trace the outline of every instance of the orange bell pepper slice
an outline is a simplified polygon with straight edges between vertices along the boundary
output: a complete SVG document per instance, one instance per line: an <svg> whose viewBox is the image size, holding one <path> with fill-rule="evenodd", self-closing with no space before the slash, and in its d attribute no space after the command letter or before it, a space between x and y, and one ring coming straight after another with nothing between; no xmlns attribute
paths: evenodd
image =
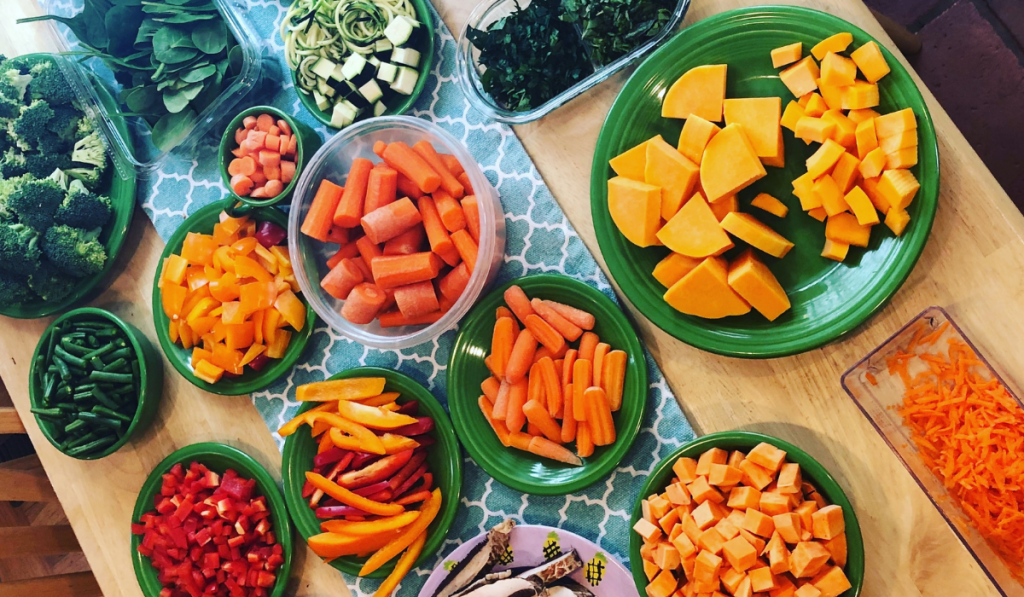
<svg viewBox="0 0 1024 597"><path fill-rule="evenodd" d="M277 297L277 290L273 280L269 281L259 281L241 285L240 290L240 299L242 311L247 314L252 313L258 310L267 308L273 305Z"/></svg>
<svg viewBox="0 0 1024 597"><path fill-rule="evenodd" d="M179 339L179 321L171 319L168 325L168 335L172 343L177 343Z"/></svg>
<svg viewBox="0 0 1024 597"><path fill-rule="evenodd" d="M212 297L222 302L234 301L240 297L240 286L238 283L237 276L232 272L226 272L218 278L211 279L208 285L208 291Z"/></svg>
<svg viewBox="0 0 1024 597"><path fill-rule="evenodd" d="M339 414L347 419L357 422L372 429L389 430L416 423L417 419L407 415L386 411L376 407L367 406L356 402L343 401L339 403Z"/></svg>
<svg viewBox="0 0 1024 597"><path fill-rule="evenodd" d="M243 367L248 364L265 351L266 347L261 344L256 343L249 346L240 363Z"/></svg>
<svg viewBox="0 0 1024 597"><path fill-rule="evenodd" d="M183 348L188 349L192 348L195 343L195 338L190 326L184 321L179 321L179 338Z"/></svg>
<svg viewBox="0 0 1024 597"><path fill-rule="evenodd" d="M215 326L221 321L219 317L210 315L210 316L199 317L194 319L189 325L194 335L201 337L211 333Z"/></svg>
<svg viewBox="0 0 1024 597"><path fill-rule="evenodd" d="M198 362L194 369L194 374L200 379L209 383L214 384L218 382L224 373L224 370L212 364L208 360L203 360Z"/></svg>
<svg viewBox="0 0 1024 597"><path fill-rule="evenodd" d="M274 277L261 265L257 261L246 255L237 255L234 259L234 271L239 278L254 278L260 282L266 282L273 281Z"/></svg>
<svg viewBox="0 0 1024 597"><path fill-rule="evenodd" d="M374 536L350 536L331 532L327 532L312 536L307 542L310 548L319 556L323 558L332 559L339 557L366 554L380 549L400 533L396 531Z"/></svg>
<svg viewBox="0 0 1024 597"><path fill-rule="evenodd" d="M291 291L290 286L285 290L279 293L273 307L278 311L287 323L294 329L298 331L302 330L305 324L306 318L306 307L298 297Z"/></svg>
<svg viewBox="0 0 1024 597"><path fill-rule="evenodd" d="M182 256L173 254L165 259L161 275L161 287L167 283L175 285L180 285L184 282L188 263Z"/></svg>
<svg viewBox="0 0 1024 597"><path fill-rule="evenodd" d="M160 289L161 295L161 305L166 316L172 320L180 320L186 298L189 293L188 287L183 286L166 284Z"/></svg>
<svg viewBox="0 0 1024 597"><path fill-rule="evenodd" d="M373 397L358 400L358 402L367 406L381 407L390 404L394 404L397 399L400 395L398 392L386 392Z"/></svg>
<svg viewBox="0 0 1024 597"><path fill-rule="evenodd" d="M406 511L403 507L396 504L376 502L354 493L344 488L316 473L308 471L305 478L317 489L321 490L327 495L346 505L362 510L368 513L383 516L394 516ZM437 490L438 510L440 499L440 494ZM423 519L422 515L415 523L419 523ZM423 511L426 513L426 503ZM431 521L434 516L430 516Z"/></svg>
<svg viewBox="0 0 1024 597"><path fill-rule="evenodd" d="M400 582L411 570L414 564L420 555L424 546L428 534L424 531L418 536L408 548L399 560L391 574L389 575L374 594L373 597L389 597L397 587Z"/></svg>
<svg viewBox="0 0 1024 597"><path fill-rule="evenodd" d="M296 399L300 401L321 401L360 400L380 395L384 388L386 382L385 378L377 377L366 377L323 381L300 385L296 390Z"/></svg>
<svg viewBox="0 0 1024 597"><path fill-rule="evenodd" d="M270 344L275 340L277 331L279 327L278 323L280 320L280 313L275 309L265 309L263 312L263 332L264 342Z"/></svg>
<svg viewBox="0 0 1024 597"><path fill-rule="evenodd" d="M305 424L311 424L308 420L309 415L314 412L325 412L334 411L337 406L336 402L325 402L303 413L298 414L278 429L277 433L282 437L286 437L296 432L301 425Z"/></svg>
<svg viewBox="0 0 1024 597"><path fill-rule="evenodd" d="M183 242L182 249L180 254L189 264L206 265L213 265L213 255L218 246L216 241L213 236L199 233L189 232Z"/></svg>
<svg viewBox="0 0 1024 597"><path fill-rule="evenodd" d="M254 325L252 321L235 324L224 324L226 333L225 338L226 345L230 348L240 350L246 350L253 344L254 338Z"/></svg>
<svg viewBox="0 0 1024 597"><path fill-rule="evenodd" d="M189 289L193 291L208 284L211 278L210 274L216 270L210 266L190 266L186 272L186 280Z"/></svg>
<svg viewBox="0 0 1024 597"><path fill-rule="evenodd" d="M203 297L190 309L186 317L186 321L191 325L195 319L206 316L215 308L219 306L219 302L211 297Z"/></svg>
<svg viewBox="0 0 1024 597"><path fill-rule="evenodd" d="M240 375L243 371L241 364L243 354L238 350L233 349L221 343L217 343L212 346L213 357L211 360L212 363L230 373Z"/></svg>
<svg viewBox="0 0 1024 597"><path fill-rule="evenodd" d="M279 268L283 267L292 268L292 264L289 252L287 246L272 246L269 250L270 252L277 260Z"/></svg>
<svg viewBox="0 0 1024 597"><path fill-rule="evenodd" d="M259 243L255 237L246 237L248 238L243 238L236 241L230 245L232 250L239 255L248 255L255 250Z"/></svg>
<svg viewBox="0 0 1024 597"><path fill-rule="evenodd" d="M218 245L230 245L238 240L238 226L229 226L222 222L214 225L213 230L213 236Z"/></svg>
<svg viewBox="0 0 1024 597"><path fill-rule="evenodd" d="M403 529L413 522L422 514L418 511L408 511L395 516L381 518L374 520L357 522L337 519L325 521L320 525L321 531L337 533L350 536L366 536L389 532Z"/></svg>
<svg viewBox="0 0 1024 597"><path fill-rule="evenodd" d="M436 517L440 510L442 502L442 497L439 489L435 489L428 500L423 504L420 511L421 515L410 525L401 534L371 556L360 570L359 575L364 576L374 572L401 552L413 544L420 535L425 533L428 527Z"/></svg>
<svg viewBox="0 0 1024 597"><path fill-rule="evenodd" d="M221 304L223 309L221 315L222 319L225 324L239 324L245 322L245 314L241 309L241 304L237 301L228 301Z"/></svg>
<svg viewBox="0 0 1024 597"><path fill-rule="evenodd" d="M284 357L290 342L292 334L291 332L284 330L277 330L274 339L267 348L267 356L270 358L279 359Z"/></svg>
<svg viewBox="0 0 1024 597"><path fill-rule="evenodd" d="M415 440L404 436L387 433L383 433L380 438L385 448L385 453L388 455L394 454L419 447L419 443Z"/></svg>

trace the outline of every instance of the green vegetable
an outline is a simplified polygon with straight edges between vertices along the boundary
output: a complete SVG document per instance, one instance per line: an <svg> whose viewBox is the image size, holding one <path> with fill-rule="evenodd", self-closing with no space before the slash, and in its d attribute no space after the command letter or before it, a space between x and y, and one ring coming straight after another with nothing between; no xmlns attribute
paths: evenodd
<svg viewBox="0 0 1024 597"><path fill-rule="evenodd" d="M38 233L32 228L20 223L0 224L0 268L8 273L28 276L36 270L41 255Z"/></svg>
<svg viewBox="0 0 1024 597"><path fill-rule="evenodd" d="M35 294L44 301L60 301L67 297L76 288L76 280L55 267L48 260L44 260L39 263L37 270L28 277L28 285Z"/></svg>
<svg viewBox="0 0 1024 597"><path fill-rule="evenodd" d="M107 257L106 252L102 244L98 242L99 229L88 231L63 225L58 225L50 228L46 231L43 248L44 254L51 263L67 275L78 278L94 275L102 270Z"/></svg>
<svg viewBox="0 0 1024 597"><path fill-rule="evenodd" d="M671 17L678 0L562 0L563 13L560 18L566 22L579 24L584 42L588 44L592 60L599 65L610 63L631 51L659 33Z"/></svg>
<svg viewBox="0 0 1024 597"><path fill-rule="evenodd" d="M110 219L112 212L111 200L107 197L95 194L87 189L80 180L75 179L69 186L68 194L56 213L54 218L56 223L84 229L92 229L104 226Z"/></svg>
<svg viewBox="0 0 1024 597"><path fill-rule="evenodd" d="M25 181L17 188L10 192L7 201L7 207L16 214L21 222L39 231L47 230L53 223L53 217L65 197L65 191L57 181L51 178L44 178Z"/></svg>
<svg viewBox="0 0 1024 597"><path fill-rule="evenodd" d="M23 276L15 275L0 271L0 303L9 304L18 304L31 299L33 293L28 284L28 280Z"/></svg>
<svg viewBox="0 0 1024 597"><path fill-rule="evenodd" d="M19 116L10 123L7 128L8 134L22 151L31 151L38 148L40 139L49 134L47 127L48 123L54 116L54 111L45 100L34 99L29 105L21 107Z"/></svg>
<svg viewBox="0 0 1024 597"><path fill-rule="evenodd" d="M9 68L0 72L0 95L7 99L13 100L20 104L23 102L27 89L32 77L21 73L17 68ZM8 60L3 63L7 65Z"/></svg>
<svg viewBox="0 0 1024 597"><path fill-rule="evenodd" d="M28 94L34 99L43 99L52 107L69 104L75 99L73 92L56 62L46 61L33 65L29 71L31 78L27 90Z"/></svg>

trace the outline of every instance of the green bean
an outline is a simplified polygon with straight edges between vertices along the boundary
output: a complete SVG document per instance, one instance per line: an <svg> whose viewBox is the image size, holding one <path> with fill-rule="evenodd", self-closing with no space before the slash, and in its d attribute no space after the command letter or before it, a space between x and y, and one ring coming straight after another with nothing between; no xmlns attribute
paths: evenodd
<svg viewBox="0 0 1024 597"><path fill-rule="evenodd" d="M49 363L52 359L55 345L57 341L56 335L52 330L47 339L48 345L46 356L46 362Z"/></svg>
<svg viewBox="0 0 1024 597"><path fill-rule="evenodd" d="M78 408L72 403L58 403L55 407L65 413L73 413L78 412Z"/></svg>
<svg viewBox="0 0 1024 597"><path fill-rule="evenodd" d="M50 401L52 399L57 388L57 376L47 373L43 380L45 380L43 397L46 402Z"/></svg>
<svg viewBox="0 0 1024 597"><path fill-rule="evenodd" d="M120 358L126 358L132 354L131 348L125 348L120 348L109 354L105 355L107 362L112 362Z"/></svg>
<svg viewBox="0 0 1024 597"><path fill-rule="evenodd" d="M94 430L73 439L68 440L64 450L83 445L101 437L106 436L110 434L110 430L106 429L102 429L102 434L98 431Z"/></svg>
<svg viewBox="0 0 1024 597"><path fill-rule="evenodd" d="M77 430L82 429L87 426L87 422L81 419L77 419L65 425L64 430L65 432L70 433Z"/></svg>
<svg viewBox="0 0 1024 597"><path fill-rule="evenodd" d="M130 424L133 419L133 417L109 408L102 406L95 406L91 411L95 414L109 418L115 418Z"/></svg>
<svg viewBox="0 0 1024 597"><path fill-rule="evenodd" d="M103 381L130 384L133 380L133 375L126 373L114 373L106 371L92 371L89 375L89 379L96 381Z"/></svg>
<svg viewBox="0 0 1024 597"><path fill-rule="evenodd" d="M66 336L57 347L75 355L81 357L86 355L91 351L87 348L79 345L73 342L69 339Z"/></svg>
<svg viewBox="0 0 1024 597"><path fill-rule="evenodd" d="M115 371L113 372L121 371L127 364L127 360L123 358L120 358L108 364L101 369L104 371Z"/></svg>
<svg viewBox="0 0 1024 597"><path fill-rule="evenodd" d="M140 366L138 360L132 360L131 363L132 374L136 380L140 380Z"/></svg>
<svg viewBox="0 0 1024 597"><path fill-rule="evenodd" d="M86 361L79 356L73 355L66 350L65 350L63 346L57 346L55 349L55 355L66 361L68 364L83 368L86 367Z"/></svg>
<svg viewBox="0 0 1024 597"><path fill-rule="evenodd" d="M57 418L63 416L63 412L57 408L45 408L31 407L30 410L33 413L37 415L49 418Z"/></svg>
<svg viewBox="0 0 1024 597"><path fill-rule="evenodd" d="M92 396L101 404L105 407L112 409L119 407L115 402L110 399L104 392L97 387L92 387L91 392Z"/></svg>
<svg viewBox="0 0 1024 597"><path fill-rule="evenodd" d="M86 332L82 331L66 331L61 334L62 340L63 338L74 339L84 339L86 336ZM64 328L63 326L61 331L70 329L68 322L65 322Z"/></svg>
<svg viewBox="0 0 1024 597"><path fill-rule="evenodd" d="M71 372L68 366L59 356L55 355L54 359L54 363L56 364L58 371L62 380L67 381L71 378Z"/></svg>
<svg viewBox="0 0 1024 597"><path fill-rule="evenodd" d="M95 349L83 356L86 360L90 360L97 357L100 357L114 350L115 346L113 342L109 342Z"/></svg>
<svg viewBox="0 0 1024 597"><path fill-rule="evenodd" d="M93 425L97 425L115 430L119 430L121 427L121 421L103 416L88 411L78 412L77 418L80 420Z"/></svg>
<svg viewBox="0 0 1024 597"><path fill-rule="evenodd" d="M108 436L93 441L89 443L70 449L65 452L70 456L74 456L85 455L97 451L110 445L118 440L114 437Z"/></svg>

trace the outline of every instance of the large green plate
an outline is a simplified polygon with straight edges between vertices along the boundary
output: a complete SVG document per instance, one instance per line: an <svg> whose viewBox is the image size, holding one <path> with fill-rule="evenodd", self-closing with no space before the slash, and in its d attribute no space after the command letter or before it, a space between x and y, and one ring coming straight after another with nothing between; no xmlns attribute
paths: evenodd
<svg viewBox="0 0 1024 597"><path fill-rule="evenodd" d="M450 356L447 375L449 407L456 432L474 461L490 475L502 483L521 492L538 495L562 495L581 490L604 477L623 459L639 432L646 408L648 383L645 357L637 334L624 313L604 294L588 285L563 275L539 274L520 278L499 287L478 303L462 322ZM596 316L594 331L614 349L625 350L627 359L622 408L614 415L617 441L609 446L597 447L591 457L585 458L583 466L575 467L548 460L502 445L479 409L480 384L491 375L484 363L485 356L490 353L496 307L505 305L503 293L512 284L520 286L528 297L552 300L580 308Z"/></svg>
<svg viewBox="0 0 1024 597"><path fill-rule="evenodd" d="M766 262L790 296L793 308L772 323L756 312L741 317L707 320L681 314L662 301L665 290L651 275L654 265L669 252L664 247L640 248L630 243L617 231L607 208L607 180L614 175L607 163L610 158L658 133L675 145L684 121L660 117L661 100L672 82L692 67L708 64L728 64L727 98L781 96L784 105L793 99L768 58L772 48L802 41L806 54L815 43L837 32L848 31L854 35L853 49L873 38L844 20L817 11L795 7L773 6L729 11L704 20L682 31L642 63L624 87L611 108L597 142L591 177L592 214L599 244L613 278L633 305L660 328L693 346L716 353L740 357L775 357L804 352L834 340L853 330L884 305L905 281L920 255L931 228L938 202L939 158L932 118L913 80L900 63L882 46L882 52L893 71L880 81L881 113L911 107L917 116L919 136L919 164L912 169L922 186L909 210L912 220L900 239L883 226L874 231L869 249L852 248L846 262L836 263L819 256L824 242L824 226L800 210L798 199L792 195L791 181L806 171L804 163L814 150L784 130L786 168L767 168L769 175L739 194L741 210L751 212L797 245L783 260L766 257ZM768 192L790 206L790 216L780 219L748 206L758 192Z"/></svg>

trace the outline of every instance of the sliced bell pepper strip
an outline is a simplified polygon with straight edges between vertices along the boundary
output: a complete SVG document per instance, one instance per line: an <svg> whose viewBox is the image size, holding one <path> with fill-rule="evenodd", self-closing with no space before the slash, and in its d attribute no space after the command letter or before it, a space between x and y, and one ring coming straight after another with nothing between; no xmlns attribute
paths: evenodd
<svg viewBox="0 0 1024 597"><path fill-rule="evenodd" d="M394 516L404 512L404 508L396 504L384 503L373 501L358 495L330 481L321 475L308 470L306 477L316 488L320 489L327 495L346 505L374 514L382 516ZM441 494L437 491L438 510ZM431 518L436 516L436 511Z"/></svg>
<svg viewBox="0 0 1024 597"><path fill-rule="evenodd" d="M395 516L377 519L372 521L352 522L341 520L331 520L321 523L321 530L344 534L350 536L365 536L403 529L414 522L421 514L417 511L409 511Z"/></svg>
<svg viewBox="0 0 1024 597"><path fill-rule="evenodd" d="M286 423L278 430L278 434L284 438L296 432L301 425L308 424L307 418L312 412L331 411L336 410L336 404L331 402L326 402L294 417Z"/></svg>
<svg viewBox="0 0 1024 597"><path fill-rule="evenodd" d="M425 532L440 510L442 502L442 497L439 489L435 489L429 499L422 505L420 517L408 527L401 534L371 556L360 570L359 575L364 576L373 572L392 559L415 542L418 537Z"/></svg>
<svg viewBox="0 0 1024 597"><path fill-rule="evenodd" d="M296 389L296 399L300 401L360 400L377 396L383 392L386 379L382 378L351 378L353 379L331 380L301 385Z"/></svg>
<svg viewBox="0 0 1024 597"><path fill-rule="evenodd" d="M339 401L338 411L341 416L371 429L391 430L416 423L418 419L402 414L383 410L378 407L367 406L356 402Z"/></svg>
<svg viewBox="0 0 1024 597"><path fill-rule="evenodd" d="M425 544L427 533L424 531L414 540L399 560L391 574L384 581L375 593L373 597L389 597L397 587L400 582L411 570L415 562L418 558Z"/></svg>

